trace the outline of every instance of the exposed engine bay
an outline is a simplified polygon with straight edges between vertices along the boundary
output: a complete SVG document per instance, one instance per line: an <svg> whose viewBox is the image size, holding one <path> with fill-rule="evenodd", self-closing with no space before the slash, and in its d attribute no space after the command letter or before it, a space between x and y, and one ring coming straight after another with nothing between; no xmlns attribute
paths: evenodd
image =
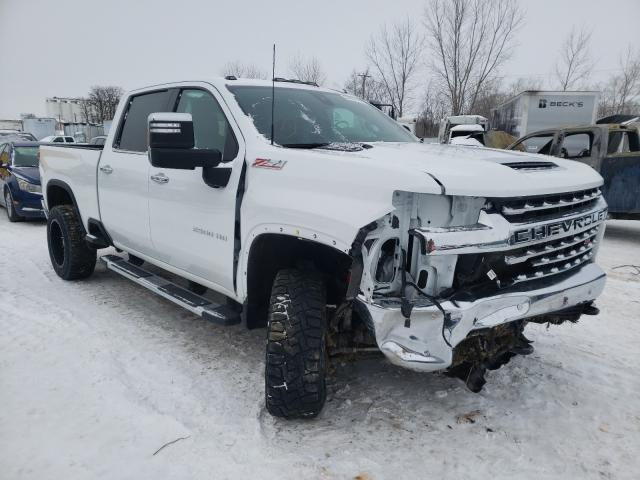
<svg viewBox="0 0 640 480"><path fill-rule="evenodd" d="M421 295L437 296L452 288L458 255L427 256L436 247L417 232L421 227L446 228L473 226L477 224L480 212L485 204L485 198L418 194L407 192L395 192L393 200L395 211L377 221L375 229L369 232L363 243L363 253L364 267L361 288L366 297L371 299L383 297L403 297L414 298ZM405 277L405 283L413 287L403 291L403 273Z"/></svg>

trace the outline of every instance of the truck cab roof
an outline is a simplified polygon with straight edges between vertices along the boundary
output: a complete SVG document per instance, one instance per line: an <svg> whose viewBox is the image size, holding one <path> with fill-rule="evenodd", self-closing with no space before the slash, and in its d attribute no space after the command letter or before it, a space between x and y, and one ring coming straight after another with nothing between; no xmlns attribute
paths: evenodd
<svg viewBox="0 0 640 480"><path fill-rule="evenodd" d="M226 89L227 86L262 86L271 87L273 82L274 88L288 88L339 93L344 93L341 91L319 86L307 82L303 82L295 79L276 78L274 82L270 80L239 78L229 76L225 77L210 77L195 81L200 82L208 83L219 89ZM178 82L170 82L149 86L130 91L129 94L147 91L151 89L164 87L169 88L180 86L187 83L192 84L195 82L176 81Z"/></svg>

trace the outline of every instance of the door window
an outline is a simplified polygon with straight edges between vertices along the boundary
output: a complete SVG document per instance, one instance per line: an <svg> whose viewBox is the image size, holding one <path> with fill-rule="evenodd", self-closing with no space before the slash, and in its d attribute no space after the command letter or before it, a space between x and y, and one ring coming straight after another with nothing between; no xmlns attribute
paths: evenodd
<svg viewBox="0 0 640 480"><path fill-rule="evenodd" d="M625 153L636 152L640 151L640 143L638 133L631 131L613 131L609 133L608 151L607 149L608 154Z"/></svg>
<svg viewBox="0 0 640 480"><path fill-rule="evenodd" d="M559 156L563 158L574 159L585 158L591 156L591 152L593 140L593 135L590 133L583 132L577 133L566 134L563 138L559 153Z"/></svg>
<svg viewBox="0 0 640 480"><path fill-rule="evenodd" d="M56 137L53 139L53 143L64 143L63 138L61 137Z"/></svg>
<svg viewBox="0 0 640 480"><path fill-rule="evenodd" d="M147 128L147 123L149 114L159 112L166 112L171 110L168 108L169 94L169 90L163 90L139 95L131 98L121 128L119 138L116 143L116 147L124 150L140 152L146 152L148 147Z"/></svg>
<svg viewBox="0 0 640 480"><path fill-rule="evenodd" d="M73 137L65 137L65 142L68 143L75 143L75 141Z"/></svg>
<svg viewBox="0 0 640 480"><path fill-rule="evenodd" d="M512 149L513 150L523 151L531 153L548 154L550 153L550 149L553 142L554 136L553 134L546 134L542 135L538 135L529 137L514 145Z"/></svg>
<svg viewBox="0 0 640 480"><path fill-rule="evenodd" d="M180 97L176 112L192 114L195 148L202 149L215 149L221 152L223 161L232 161L238 154L238 144L225 115L215 98L207 91L196 89L187 89L182 91Z"/></svg>

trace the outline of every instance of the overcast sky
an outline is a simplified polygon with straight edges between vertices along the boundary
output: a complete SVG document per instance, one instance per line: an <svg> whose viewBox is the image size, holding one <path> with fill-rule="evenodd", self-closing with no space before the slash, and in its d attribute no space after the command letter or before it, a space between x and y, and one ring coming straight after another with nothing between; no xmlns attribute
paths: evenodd
<svg viewBox="0 0 640 480"><path fill-rule="evenodd" d="M92 85L117 85L129 89L170 80L194 80L219 75L225 63L234 60L256 64L266 70L270 68L272 43L278 46L277 74L286 75L288 62L297 53L318 57L329 78L328 86L341 88L353 68L361 69L366 65L363 50L368 39L380 26L409 16L419 22L426 4L425 0L297 0L247 1L183 0L170 2L165 0L0 0L0 119L15 119L22 112L45 114L44 98L54 96L84 96ZM573 24L593 29L592 52L597 64L593 80L601 80L616 70L618 54L632 41L640 48L640 0L516 0L526 9L525 24L517 35L517 49L503 71L507 79L523 76L539 76L549 80L560 44Z"/></svg>

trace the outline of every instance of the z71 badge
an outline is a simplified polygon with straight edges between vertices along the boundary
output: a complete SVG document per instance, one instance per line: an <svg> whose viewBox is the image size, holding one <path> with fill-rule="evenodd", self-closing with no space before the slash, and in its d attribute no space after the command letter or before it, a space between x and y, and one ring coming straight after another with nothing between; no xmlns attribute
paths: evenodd
<svg viewBox="0 0 640 480"><path fill-rule="evenodd" d="M260 158L256 158L252 165L254 167L258 168L262 168L276 170L280 170L286 165L287 161L279 160L275 160Z"/></svg>

